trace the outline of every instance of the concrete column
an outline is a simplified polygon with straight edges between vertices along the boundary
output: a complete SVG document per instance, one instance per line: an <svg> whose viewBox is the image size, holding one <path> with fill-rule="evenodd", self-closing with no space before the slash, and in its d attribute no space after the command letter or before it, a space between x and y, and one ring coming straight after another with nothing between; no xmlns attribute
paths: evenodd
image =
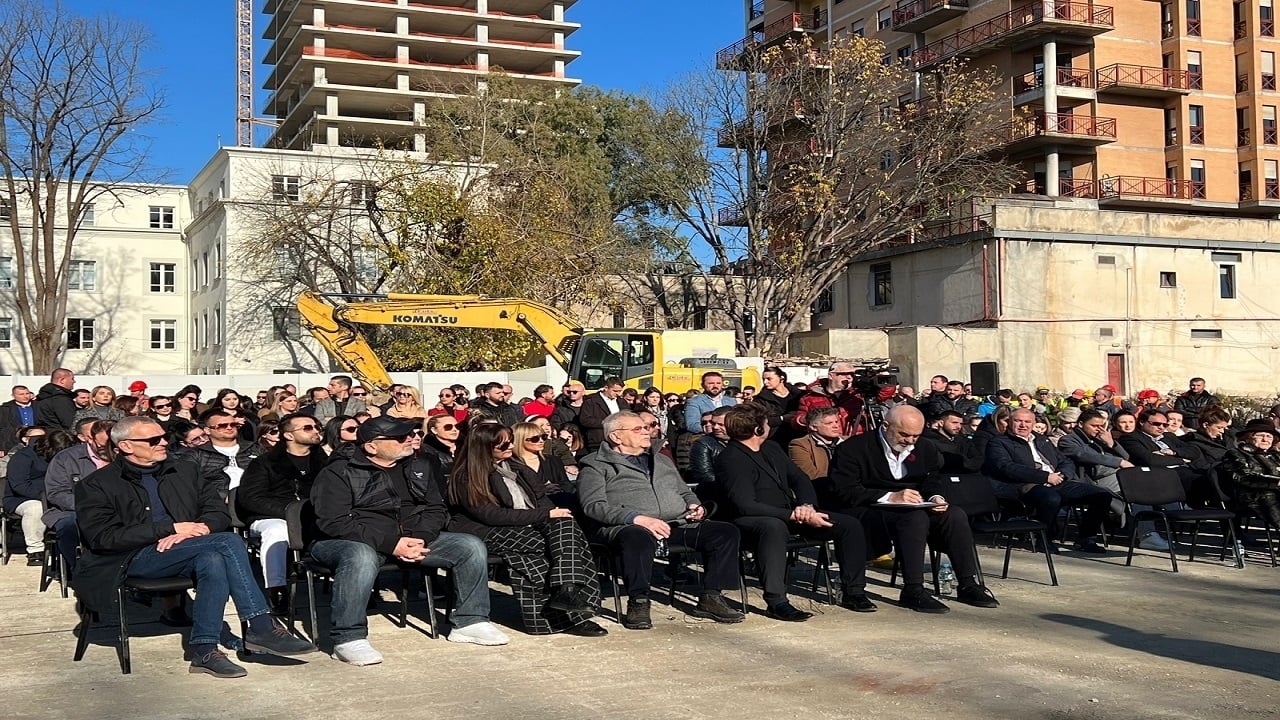
<svg viewBox="0 0 1280 720"><path fill-rule="evenodd" d="M1057 88L1056 42L1051 40L1044 43L1042 50L1044 60L1043 65L1044 112L1048 115L1054 115L1058 114ZM1060 194L1059 163L1059 155L1055 148L1046 154L1046 194L1054 198ZM1046 121L1046 127L1050 126L1050 121Z"/></svg>
<svg viewBox="0 0 1280 720"><path fill-rule="evenodd" d="M556 58L553 62L554 66L553 68L555 77L560 78L565 77L565 70L566 64L563 58Z"/></svg>
<svg viewBox="0 0 1280 720"><path fill-rule="evenodd" d="M325 109L324 114L330 116L337 116L340 114L339 103L339 97L336 92L326 93L325 102Z"/></svg>
<svg viewBox="0 0 1280 720"><path fill-rule="evenodd" d="M413 143L413 148L415 152L423 153L427 151L427 144L426 137L424 133L419 132L414 134Z"/></svg>
<svg viewBox="0 0 1280 720"><path fill-rule="evenodd" d="M489 26L487 22L480 22L476 24L475 38L477 42L484 43L489 42Z"/></svg>
<svg viewBox="0 0 1280 720"><path fill-rule="evenodd" d="M556 2L552 4L553 15L552 19L557 22L564 22L564 15L565 5L561 2Z"/></svg>
<svg viewBox="0 0 1280 720"><path fill-rule="evenodd" d="M1060 183L1059 174L1060 170L1059 159L1059 154L1056 147L1047 152L1045 157L1046 175L1046 194L1051 197L1057 197L1060 193Z"/></svg>
<svg viewBox="0 0 1280 720"><path fill-rule="evenodd" d="M406 14L398 14L396 17L396 34L401 35L409 35L409 16Z"/></svg>
<svg viewBox="0 0 1280 720"><path fill-rule="evenodd" d="M313 73L312 84L316 86L327 84L326 66L322 65L315 65L313 68Z"/></svg>
<svg viewBox="0 0 1280 720"><path fill-rule="evenodd" d="M325 8L321 6L313 7L312 18L312 25L323 27L325 24Z"/></svg>
<svg viewBox="0 0 1280 720"><path fill-rule="evenodd" d="M565 34L561 31L555 31L553 38L553 42L556 49L564 49L565 38Z"/></svg>
<svg viewBox="0 0 1280 720"><path fill-rule="evenodd" d="M413 105L412 118L414 123L420 124L424 123L427 115L427 111L426 102L421 99L415 99Z"/></svg>
<svg viewBox="0 0 1280 720"><path fill-rule="evenodd" d="M318 35L313 38L313 46L317 55L323 57L326 46L326 37Z"/></svg>
<svg viewBox="0 0 1280 720"><path fill-rule="evenodd" d="M398 72L396 76L396 91L408 91L411 89L409 72Z"/></svg>
<svg viewBox="0 0 1280 720"><path fill-rule="evenodd" d="M407 63L409 59L409 47L406 43L397 44L396 55L397 62Z"/></svg>
<svg viewBox="0 0 1280 720"><path fill-rule="evenodd" d="M476 5L477 13L481 15L488 14L488 0L477 0Z"/></svg>
<svg viewBox="0 0 1280 720"><path fill-rule="evenodd" d="M326 123L325 130L325 144L331 146L336 147L340 145L339 138L339 129L336 123Z"/></svg>
<svg viewBox="0 0 1280 720"><path fill-rule="evenodd" d="M478 70L487 72L489 69L489 53L485 51L477 51L475 58L475 64Z"/></svg>

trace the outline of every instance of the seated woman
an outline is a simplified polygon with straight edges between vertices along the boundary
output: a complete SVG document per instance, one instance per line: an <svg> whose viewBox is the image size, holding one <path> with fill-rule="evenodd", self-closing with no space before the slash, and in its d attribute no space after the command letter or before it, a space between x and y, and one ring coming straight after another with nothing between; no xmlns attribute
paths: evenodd
<svg viewBox="0 0 1280 720"><path fill-rule="evenodd" d="M460 445L461 425L453 415L437 414L428 418L424 425L425 434L419 453L423 454L430 453L434 454L440 462L442 470L441 485L441 497L448 497L448 479L451 474Z"/></svg>
<svg viewBox="0 0 1280 720"><path fill-rule="evenodd" d="M1268 419L1257 419L1249 422L1237 436L1237 446L1225 453L1222 469L1231 479L1237 499L1276 528L1280 528L1280 453L1275 449L1280 435Z"/></svg>
<svg viewBox="0 0 1280 720"><path fill-rule="evenodd" d="M576 507L572 502L575 485L569 477L563 464L559 459L545 452L549 437L538 425L531 422L521 422L512 427L515 442L511 463L519 471L527 471L540 482L543 490L559 507Z"/></svg>
<svg viewBox="0 0 1280 720"><path fill-rule="evenodd" d="M509 565L513 592L519 602L525 629L531 634L567 633L588 637L604 636L608 631L589 619L595 613L599 598L599 588L589 546L570 510L554 507L539 482L526 468L522 473L512 462L513 431L498 424L481 423L472 428L455 464L450 483L450 502L455 513L450 528L482 538L491 555L501 556Z"/></svg>
<svg viewBox="0 0 1280 720"><path fill-rule="evenodd" d="M55 454L75 444L75 439L66 431L54 430L37 438L28 446L24 447L14 454L8 465L3 502L4 511L20 516L27 555L27 565L40 567L44 562L44 478L49 462Z"/></svg>

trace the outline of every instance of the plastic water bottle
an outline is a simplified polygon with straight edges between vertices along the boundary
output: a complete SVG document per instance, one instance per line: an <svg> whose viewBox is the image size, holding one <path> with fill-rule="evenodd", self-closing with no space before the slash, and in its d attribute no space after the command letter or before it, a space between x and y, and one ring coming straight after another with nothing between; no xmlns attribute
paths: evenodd
<svg viewBox="0 0 1280 720"><path fill-rule="evenodd" d="M956 576L949 561L944 561L939 570L938 581L939 579L939 591L941 595L948 596L953 594L955 587Z"/></svg>
<svg viewBox="0 0 1280 720"><path fill-rule="evenodd" d="M659 538L658 537L654 555L658 558L666 558L669 554L669 550L667 540L664 538Z"/></svg>

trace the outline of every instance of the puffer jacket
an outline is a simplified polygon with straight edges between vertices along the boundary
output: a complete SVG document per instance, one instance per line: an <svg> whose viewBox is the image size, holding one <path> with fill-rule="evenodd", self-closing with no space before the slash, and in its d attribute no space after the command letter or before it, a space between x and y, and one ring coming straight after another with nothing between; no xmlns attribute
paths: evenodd
<svg viewBox="0 0 1280 720"><path fill-rule="evenodd" d="M714 461L727 445L727 441L722 441L710 434L707 434L698 439L691 447L689 453L689 464L686 481L691 484L713 483L716 479L714 467Z"/></svg>
<svg viewBox="0 0 1280 720"><path fill-rule="evenodd" d="M362 453L355 453L350 460L337 460L326 466L312 485L311 496L320 537L361 542L386 555L392 555L401 537L412 537L431 544L449 523L450 515L439 492L439 463L433 455L416 455L402 461L412 503L403 507L388 471L374 464Z"/></svg>

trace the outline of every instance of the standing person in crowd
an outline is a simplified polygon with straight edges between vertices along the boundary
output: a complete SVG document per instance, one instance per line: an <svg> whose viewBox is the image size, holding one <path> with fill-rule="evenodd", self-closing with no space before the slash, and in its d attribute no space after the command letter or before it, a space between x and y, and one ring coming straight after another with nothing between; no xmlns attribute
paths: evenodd
<svg viewBox="0 0 1280 720"><path fill-rule="evenodd" d="M172 422L176 419L174 412L176 402L174 398L169 396L155 396L151 398L149 413L146 414L164 429L168 431Z"/></svg>
<svg viewBox="0 0 1280 720"><path fill-rule="evenodd" d="M28 566L41 566L44 562L44 551L45 475L50 461L57 453L70 447L76 442L70 433L55 429L36 439L13 455L8 465L3 502L4 511L19 516L26 548Z"/></svg>
<svg viewBox="0 0 1280 720"><path fill-rule="evenodd" d="M58 368L53 371L49 382L40 389L36 397L35 425L46 428L72 430L77 411L73 392L75 377L73 372L65 368Z"/></svg>
<svg viewBox="0 0 1280 720"><path fill-rule="evenodd" d="M140 415L144 413L149 409L150 399L146 393L148 386L146 382L141 380L135 380L128 387L129 396L135 398L137 406L140 410L136 414Z"/></svg>
<svg viewBox="0 0 1280 720"><path fill-rule="evenodd" d="M437 404L428 411L428 417L447 415L451 417L458 423L462 423L466 421L468 413L465 401L460 401L453 387L445 387L439 391Z"/></svg>
<svg viewBox="0 0 1280 720"><path fill-rule="evenodd" d="M260 539L259 557L267 590L267 599L276 614L288 614L287 593L288 529L285 519L287 506L296 501L309 498L314 481L329 460L323 448L323 435L317 419L297 413L283 417L279 423L280 441L270 450L251 461L245 471L236 496L237 511L247 525L251 535Z"/></svg>
<svg viewBox="0 0 1280 720"><path fill-rule="evenodd" d="M256 414L247 411L242 404L242 398L236 390L229 388L222 388L216 394L213 406L233 415L237 420L241 421L238 426L238 435L241 440L252 442L257 440L256 430L257 418Z"/></svg>
<svg viewBox="0 0 1280 720"><path fill-rule="evenodd" d="M386 415L368 420L358 428L356 449L351 458L334 460L316 477L311 493L319 536L310 545L312 556L335 572L330 626L335 658L359 666L381 663L383 656L369 644L366 605L381 566L388 557L433 568L453 568L454 607L449 641L485 645L506 645L510 639L489 622L488 562L484 542L470 534L444 531L451 517L439 493L439 466L431 455L414 456L410 444L415 425Z"/></svg>
<svg viewBox="0 0 1280 720"><path fill-rule="evenodd" d="M523 422L512 428L514 444L509 462L512 467L526 474L529 478L536 479L545 494L559 507L570 507L576 487L575 483L568 475L560 459L546 452L546 446L550 437L537 425L531 422Z"/></svg>
<svg viewBox="0 0 1280 720"><path fill-rule="evenodd" d="M586 396L585 387L580 381L570 380L563 386L561 395L556 399L556 407L550 419L553 426L558 430L568 424L578 425L579 419L579 413Z"/></svg>
<svg viewBox="0 0 1280 720"><path fill-rule="evenodd" d="M639 393L633 388L624 388L620 396L624 407L634 412L638 410L639 400Z"/></svg>
<svg viewBox="0 0 1280 720"><path fill-rule="evenodd" d="M1201 377L1194 377L1189 380L1188 390L1177 398L1174 404L1174 408L1182 412L1184 417L1184 423L1192 430L1197 429L1199 415L1206 408L1218 404L1218 399L1206 390L1206 380Z"/></svg>
<svg viewBox="0 0 1280 720"><path fill-rule="evenodd" d="M1229 478L1239 500L1256 513L1273 527L1280 528L1280 462L1280 454L1276 448L1280 433L1268 419L1260 418L1249 422L1241 432L1237 434L1235 447L1225 454L1222 468ZM1217 407L1209 406L1204 412Z"/></svg>
<svg viewBox="0 0 1280 720"><path fill-rule="evenodd" d="M117 612L117 588L124 577L157 578L180 575L194 580L197 587L188 646L193 657L189 672L210 674L220 678L242 677L247 673L218 650L227 600L233 600L240 618L249 625L244 641L247 649L291 656L317 651L313 644L296 638L271 617L266 602L253 579L245 545L230 529L230 517L216 487L200 478L192 464L168 460L164 431L148 417L124 418L111 429L111 440L118 454L114 462L84 478L76 487L76 512L84 550L74 583L78 600L90 610L108 618Z"/></svg>
<svg viewBox="0 0 1280 720"><path fill-rule="evenodd" d="M457 510L450 526L481 538L491 554L501 556L510 566L513 592L520 605L524 626L530 634L566 633L588 637L604 636L607 630L590 620L599 601L599 587L588 544L569 509L555 507L545 493L545 483L525 464L511 461L515 442L511 429L495 424L481 424L469 434L450 481L450 502ZM536 436L528 432L535 426L519 423L526 441Z"/></svg>
<svg viewBox="0 0 1280 720"><path fill-rule="evenodd" d="M669 419L663 394L657 387L649 387L643 393L638 404L637 412L641 411L650 412L658 421L661 435L665 437L669 434Z"/></svg>
<svg viewBox="0 0 1280 720"><path fill-rule="evenodd" d="M532 400L524 404L521 409L525 416L538 416L550 418L556 409L554 388L550 385L542 384L535 388Z"/></svg>
<svg viewBox="0 0 1280 720"><path fill-rule="evenodd" d="M944 391L937 394L931 393L928 400L920 407L926 418L934 419L939 417L948 410L957 412L963 415L972 415L977 414L978 403L967 397L965 384L957 380L953 380L946 383Z"/></svg>
<svg viewBox="0 0 1280 720"><path fill-rule="evenodd" d="M330 380L326 388L327 397L315 400L312 414L322 426L334 417L341 415L354 415L367 409L364 399L353 397L352 393L353 379L347 375L334 375ZM426 417L424 412L418 417Z"/></svg>
<svg viewBox="0 0 1280 720"><path fill-rule="evenodd" d="M80 480L111 462L113 455L109 437L114 421L85 419L76 423L76 439L80 441L53 456L44 475L46 508L43 518L44 525L54 530L57 548L69 578L73 576L78 559L79 534L76 525L74 494Z"/></svg>
<svg viewBox="0 0 1280 720"><path fill-rule="evenodd" d="M332 459L343 458L349 459L356 441L359 424L354 417L347 416L338 416L331 419L324 427L325 448Z"/></svg>
<svg viewBox="0 0 1280 720"><path fill-rule="evenodd" d="M92 417L96 419L106 419L118 421L126 417L125 413L112 406L116 396L115 390L108 386L101 385L93 388L91 396L92 402L88 408L77 411L75 418Z"/></svg>
<svg viewBox="0 0 1280 720"><path fill-rule="evenodd" d="M807 386L799 401L798 409L792 420L793 429L798 433L807 432L807 413L819 407L836 407L841 411L842 425L842 435L847 437L854 434L863 408L863 400L854 387L855 366L848 362L839 361L832 363L825 378L820 378Z"/></svg>
<svg viewBox="0 0 1280 720"><path fill-rule="evenodd" d="M423 407L419 391L414 387L403 385L394 393L394 404L385 411L386 416L408 421L421 421L428 416L427 410Z"/></svg>
<svg viewBox="0 0 1280 720"><path fill-rule="evenodd" d="M500 383L490 382L484 386L482 397L475 407L483 417L490 418L509 428L522 421L524 416L519 407L508 402L507 387Z"/></svg>
<svg viewBox="0 0 1280 720"><path fill-rule="evenodd" d="M584 399L578 415L578 424L583 430L587 453L594 452L604 441L603 420L615 412L631 410L621 398L623 383L618 377L608 377L603 380L600 390Z"/></svg>
<svg viewBox="0 0 1280 720"><path fill-rule="evenodd" d="M144 414L140 410L137 398L131 395L124 395L122 396L117 396L113 402L112 407L127 416Z"/></svg>
<svg viewBox="0 0 1280 720"><path fill-rule="evenodd" d="M282 390L275 397L274 401L265 412L259 418L264 421L277 421L281 418L287 415L299 412L300 408L299 400L295 394Z"/></svg>
<svg viewBox="0 0 1280 720"><path fill-rule="evenodd" d="M791 441L804 435L797 431L792 424L792 420L798 411L801 394L790 387L787 382L788 376L780 367L765 367L762 376L763 389L754 397L754 402L761 404L770 412L771 439L786 448Z"/></svg>
<svg viewBox="0 0 1280 720"><path fill-rule="evenodd" d="M25 385L14 385L11 392L12 399L0 405L0 457L9 448L17 443L17 428L36 426L36 408L34 404L35 395Z"/></svg>
<svg viewBox="0 0 1280 720"><path fill-rule="evenodd" d="M701 378L702 393L690 398L686 403L684 422L686 432L701 432L701 417L704 412L712 411L720 407L733 406L737 404L737 400L724 394L724 379L721 373L714 371L710 371L703 374Z"/></svg>
<svg viewBox="0 0 1280 720"><path fill-rule="evenodd" d="M203 391L197 386L192 384L183 387L174 396L179 408L173 413L179 417L196 423L202 410L199 401Z"/></svg>

